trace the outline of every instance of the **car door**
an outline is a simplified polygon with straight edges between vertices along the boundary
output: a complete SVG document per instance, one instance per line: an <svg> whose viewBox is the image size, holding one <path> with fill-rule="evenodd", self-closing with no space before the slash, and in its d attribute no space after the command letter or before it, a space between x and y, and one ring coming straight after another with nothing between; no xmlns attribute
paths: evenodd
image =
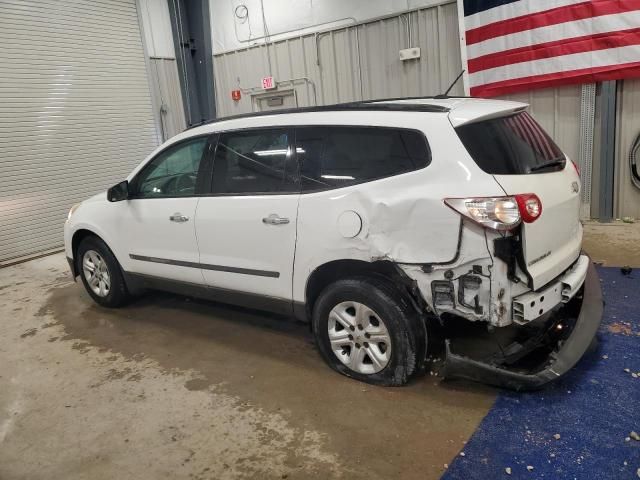
<svg viewBox="0 0 640 480"><path fill-rule="evenodd" d="M121 235L126 241L129 268L135 273L171 280L200 284L205 283L198 265L199 255L195 232L195 215L203 180L206 184L211 172L206 159L209 148L209 136L200 136L185 140L170 146L148 162L130 184L131 196L122 212Z"/></svg>
<svg viewBox="0 0 640 480"><path fill-rule="evenodd" d="M210 195L201 198L196 211L196 234L199 242L201 268L207 285L214 288L249 293L261 298L269 297L290 302L292 297L292 278L296 236L297 208L299 197L299 185L296 163L291 147L292 137L291 130L286 128L264 128L221 133L213 157L213 177Z"/></svg>

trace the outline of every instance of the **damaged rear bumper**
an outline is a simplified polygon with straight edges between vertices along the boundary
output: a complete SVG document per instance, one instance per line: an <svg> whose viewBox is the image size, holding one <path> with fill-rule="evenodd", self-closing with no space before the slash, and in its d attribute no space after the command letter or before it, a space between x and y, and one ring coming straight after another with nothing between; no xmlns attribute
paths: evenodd
<svg viewBox="0 0 640 480"><path fill-rule="evenodd" d="M472 359L452 352L450 341L446 341L446 357L442 372L444 378L462 378L515 390L531 390L539 388L548 383L557 379L573 368L585 353L594 339L602 319L603 309L603 301L600 283L594 266L590 261L584 284L581 306L572 330L559 347L551 353L543 368L531 373L525 373L500 366Z"/></svg>

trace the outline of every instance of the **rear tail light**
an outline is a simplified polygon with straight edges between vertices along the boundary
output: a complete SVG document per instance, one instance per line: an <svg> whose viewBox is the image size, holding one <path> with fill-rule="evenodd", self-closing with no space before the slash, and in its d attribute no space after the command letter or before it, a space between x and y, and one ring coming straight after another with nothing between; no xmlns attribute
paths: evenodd
<svg viewBox="0 0 640 480"><path fill-rule="evenodd" d="M538 219L542 213L542 204L539 198L534 194L521 194L515 196L522 219L525 223L531 223Z"/></svg>
<svg viewBox="0 0 640 480"><path fill-rule="evenodd" d="M530 223L536 220L542 214L542 204L539 198L534 194L520 194L515 196L495 197L463 198L448 198L444 200L447 205L461 214L469 218L482 226L501 231L515 229L521 222Z"/></svg>
<svg viewBox="0 0 640 480"><path fill-rule="evenodd" d="M458 212L483 226L498 230L510 230L516 227L520 223L521 219L518 204L514 197L485 197L483 198L454 198L445 199L446 204Z"/></svg>

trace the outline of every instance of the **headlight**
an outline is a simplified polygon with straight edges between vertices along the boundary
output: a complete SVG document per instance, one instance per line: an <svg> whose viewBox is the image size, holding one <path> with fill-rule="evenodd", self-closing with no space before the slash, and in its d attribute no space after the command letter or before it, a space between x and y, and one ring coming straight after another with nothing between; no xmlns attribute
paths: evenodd
<svg viewBox="0 0 640 480"><path fill-rule="evenodd" d="M69 211L67 221L70 220L73 214L77 209L80 205L80 203L73 205Z"/></svg>

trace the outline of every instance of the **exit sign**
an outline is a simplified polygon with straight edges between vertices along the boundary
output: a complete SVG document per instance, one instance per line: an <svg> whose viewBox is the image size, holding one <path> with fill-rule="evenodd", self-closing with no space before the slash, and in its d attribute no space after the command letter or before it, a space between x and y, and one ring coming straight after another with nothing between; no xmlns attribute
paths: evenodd
<svg viewBox="0 0 640 480"><path fill-rule="evenodd" d="M262 77L262 88L266 90L275 88L275 82L273 77L272 76Z"/></svg>

